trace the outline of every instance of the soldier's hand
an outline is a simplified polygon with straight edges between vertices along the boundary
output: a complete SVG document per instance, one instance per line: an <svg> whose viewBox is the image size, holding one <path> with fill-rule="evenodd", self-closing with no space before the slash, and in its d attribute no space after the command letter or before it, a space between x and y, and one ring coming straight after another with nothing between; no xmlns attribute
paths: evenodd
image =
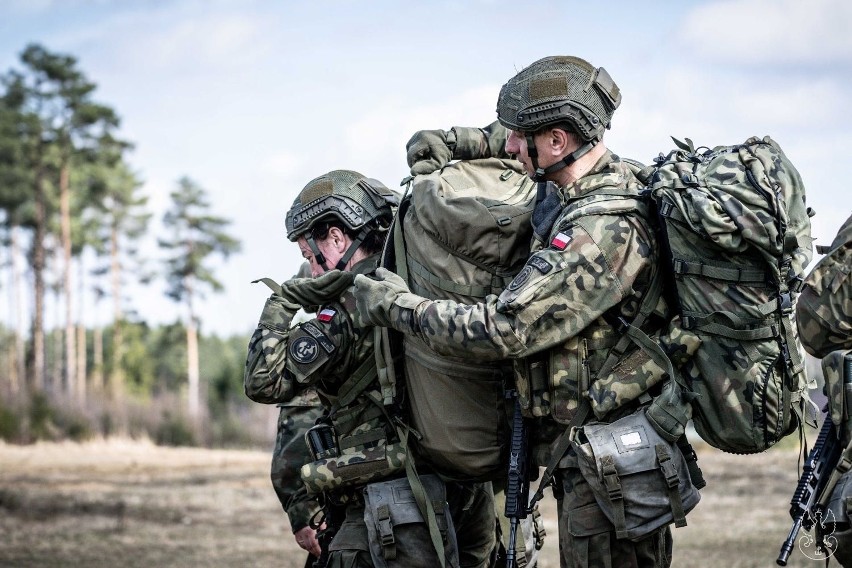
<svg viewBox="0 0 852 568"><path fill-rule="evenodd" d="M406 144L407 156L407 162L410 167L411 176L421 175L430 173L439 169L453 159L453 150L448 146L447 133L442 130L422 130L415 133Z"/></svg>
<svg viewBox="0 0 852 568"><path fill-rule="evenodd" d="M295 540L299 546L317 558L321 555L321 548L316 536L316 530L315 530L309 526L305 526L294 534Z"/></svg>
<svg viewBox="0 0 852 568"><path fill-rule="evenodd" d="M308 309L316 307L338 299L342 293L354 283L354 274L350 272L337 270L332 270L314 278L293 278L281 284L281 296L287 300Z"/></svg>
<svg viewBox="0 0 852 568"><path fill-rule="evenodd" d="M355 277L355 295L358 314L361 321L366 324L377 326L389 327L403 331L411 331L410 313L404 314L403 312L412 310L420 303L427 300L410 292L406 282L396 274L384 268L378 268L374 277L359 275Z"/></svg>

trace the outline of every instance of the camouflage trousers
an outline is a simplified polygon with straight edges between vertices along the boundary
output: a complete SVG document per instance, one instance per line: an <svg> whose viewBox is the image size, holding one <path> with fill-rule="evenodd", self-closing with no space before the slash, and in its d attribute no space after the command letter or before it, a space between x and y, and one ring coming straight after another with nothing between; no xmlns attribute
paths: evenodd
<svg viewBox="0 0 852 568"><path fill-rule="evenodd" d="M617 539L614 528L597 504L590 486L577 468L570 465L571 455L565 457L560 465L569 465L556 471L554 491L558 507L558 524L561 568L667 568L671 565L672 541L670 528L666 526L636 542L626 539Z"/></svg>
<svg viewBox="0 0 852 568"><path fill-rule="evenodd" d="M490 483L467 483L447 482L447 501L457 537L460 568L486 568L492 565L496 545L494 507L494 497ZM328 568L370 568L374 566L369 550L368 532L364 519L364 502L358 498L347 506L345 518L330 545ZM421 559L423 568L433 568L438 565L435 551L430 541L420 539L416 542L397 543L397 547L410 548L400 554ZM418 546L421 550L409 550Z"/></svg>

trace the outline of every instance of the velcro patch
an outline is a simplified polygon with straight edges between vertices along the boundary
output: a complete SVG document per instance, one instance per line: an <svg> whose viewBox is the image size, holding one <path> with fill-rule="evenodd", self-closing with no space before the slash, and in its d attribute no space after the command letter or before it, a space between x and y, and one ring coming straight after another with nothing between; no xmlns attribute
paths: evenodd
<svg viewBox="0 0 852 568"><path fill-rule="evenodd" d="M507 289L511 291L516 291L524 285L530 277L532 273L532 268L529 266L524 266L521 271L517 274L510 284L509 284Z"/></svg>
<svg viewBox="0 0 852 568"><path fill-rule="evenodd" d="M311 323L308 322L301 325L301 329L302 329L313 337L326 352L326 353L330 354L335 351L335 345L324 332Z"/></svg>
<svg viewBox="0 0 852 568"><path fill-rule="evenodd" d="M565 249L572 239L572 237L564 233L560 232L551 240L550 246L559 250L565 250Z"/></svg>
<svg viewBox="0 0 852 568"><path fill-rule="evenodd" d="M309 336L302 336L290 342L289 349L290 356L292 360L299 364L305 365L310 363L317 359L319 352L319 348L317 340Z"/></svg>
<svg viewBox="0 0 852 568"><path fill-rule="evenodd" d="M540 257L532 256L526 263L536 268L542 274L546 274L552 270L553 265L546 260Z"/></svg>
<svg viewBox="0 0 852 568"><path fill-rule="evenodd" d="M322 322L326 323L331 321L336 314L336 310L329 308L323 308L317 315L317 319Z"/></svg>

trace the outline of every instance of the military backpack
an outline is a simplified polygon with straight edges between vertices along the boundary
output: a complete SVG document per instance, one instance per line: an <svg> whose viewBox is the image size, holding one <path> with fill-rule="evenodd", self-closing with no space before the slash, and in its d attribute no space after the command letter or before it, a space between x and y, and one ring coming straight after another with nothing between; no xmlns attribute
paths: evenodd
<svg viewBox="0 0 852 568"><path fill-rule="evenodd" d="M677 147L638 174L656 204L670 297L677 313L660 343L679 372L667 368L692 404L694 426L698 434L712 446L731 453L761 453L794 430L799 422L807 383L803 362L803 352L793 316L795 301L803 282L804 271L811 259L810 211L805 206L805 189L799 174L777 143L770 138L750 138L742 144L701 149L675 140ZM655 414L660 424L670 420L665 411Z"/></svg>
<svg viewBox="0 0 852 568"><path fill-rule="evenodd" d="M452 163L433 173L410 178L381 263L406 279L413 292L430 299L449 299L468 304L482 301L488 294L499 294L523 266L528 256L532 235L531 216L535 201L536 184L529 179L517 161L491 158ZM505 445L508 439L508 426L504 406L504 382L512 382L511 364L482 362L437 354L417 338L408 337L395 339L402 353L407 395L417 402L411 405L412 426L422 435L417 444L418 451L443 475L455 478L488 479L504 474Z"/></svg>

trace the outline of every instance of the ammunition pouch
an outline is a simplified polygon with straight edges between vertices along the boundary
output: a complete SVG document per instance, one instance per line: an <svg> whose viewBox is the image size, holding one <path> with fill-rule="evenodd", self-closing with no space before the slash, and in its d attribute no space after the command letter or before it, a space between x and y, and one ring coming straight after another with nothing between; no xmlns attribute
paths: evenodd
<svg viewBox="0 0 852 568"><path fill-rule="evenodd" d="M433 568L439 564L426 521L420 511L407 477L368 484L364 492L365 505L364 514L373 565L377 568ZM456 535L448 505L445 484L437 475L427 474L419 477L428 498L431 502L444 547L445 560L447 568L458 568L459 564Z"/></svg>
<svg viewBox="0 0 852 568"><path fill-rule="evenodd" d="M664 525L674 522L677 527L686 525L685 515L699 502L700 495L691 481L686 461L678 446L660 436L648 419L644 408L610 424L590 423L572 432L571 444L577 456L581 473L593 490L597 504L615 528L617 538L637 541Z"/></svg>
<svg viewBox="0 0 852 568"><path fill-rule="evenodd" d="M387 418L381 406L373 401L366 400L337 412L306 432L305 439L314 460L302 466L300 474L308 492L312 495L349 487L358 486L403 472L405 468L406 452L405 446L388 434Z"/></svg>

